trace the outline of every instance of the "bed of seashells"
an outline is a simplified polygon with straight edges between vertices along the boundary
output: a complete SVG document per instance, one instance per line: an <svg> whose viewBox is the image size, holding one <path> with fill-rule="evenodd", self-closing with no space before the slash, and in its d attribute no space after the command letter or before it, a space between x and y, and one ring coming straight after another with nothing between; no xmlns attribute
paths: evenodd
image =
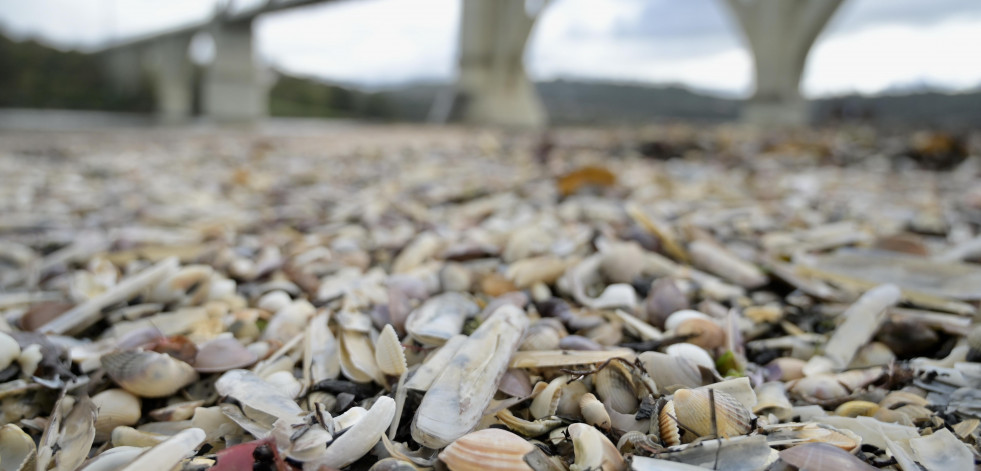
<svg viewBox="0 0 981 471"><path fill-rule="evenodd" d="M338 469L741 470L972 469L981 456L981 331L975 326L981 282L981 184L978 151L951 172L920 171L903 154L904 139L862 130L833 130L769 136L735 128L555 131L549 138L458 129L360 127L314 133L148 130L5 134L0 145L0 470ZM644 156L641 141L669 155Z"/></svg>

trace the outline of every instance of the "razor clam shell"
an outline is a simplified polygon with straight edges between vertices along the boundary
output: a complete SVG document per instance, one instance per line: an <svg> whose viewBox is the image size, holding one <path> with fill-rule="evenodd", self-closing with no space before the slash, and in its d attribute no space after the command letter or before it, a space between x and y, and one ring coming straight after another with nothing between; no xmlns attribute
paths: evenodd
<svg viewBox="0 0 981 471"><path fill-rule="evenodd" d="M451 337L445 344L430 355L408 380L404 387L419 391L427 391L433 383L449 364L466 341L467 337L461 334Z"/></svg>
<svg viewBox="0 0 981 471"><path fill-rule="evenodd" d="M422 343L432 346L440 346L453 336L461 333L465 320L476 315L480 312L480 308L466 296L455 292L449 292L428 299L421 306L410 313L405 324L406 331L415 339Z"/></svg>
<svg viewBox="0 0 981 471"><path fill-rule="evenodd" d="M743 260L728 250L718 245L700 240L696 240L689 244L689 250L694 266L719 276L744 288L755 288L768 283L768 278L758 267Z"/></svg>
<svg viewBox="0 0 981 471"><path fill-rule="evenodd" d="M428 389L413 419L412 426L412 436L418 442L431 448L440 448L470 431L475 427L497 388L500 378L508 367L508 363L529 323L524 311L506 304L494 312L464 343L453 360Z"/></svg>
<svg viewBox="0 0 981 471"><path fill-rule="evenodd" d="M148 447L117 446L104 451L96 456L86 461L79 471L114 471L123 467L145 451Z"/></svg>

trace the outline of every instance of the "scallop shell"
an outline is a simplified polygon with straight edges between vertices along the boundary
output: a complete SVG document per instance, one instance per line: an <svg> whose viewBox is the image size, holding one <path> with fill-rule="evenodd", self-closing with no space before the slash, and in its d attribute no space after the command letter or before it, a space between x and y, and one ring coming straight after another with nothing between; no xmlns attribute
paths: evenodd
<svg viewBox="0 0 981 471"><path fill-rule="evenodd" d="M605 431L609 431L611 427L611 418L604 405L592 393L586 393L581 398L579 402L580 411L586 423L596 427Z"/></svg>
<svg viewBox="0 0 981 471"><path fill-rule="evenodd" d="M446 447L443 451L439 453L439 457L451 471L517 470L533 471L532 467L525 461L525 456L534 451L536 447L519 436L506 430L492 428L470 433L459 438Z"/></svg>
<svg viewBox="0 0 981 471"><path fill-rule="evenodd" d="M101 442L106 441L114 428L121 425L128 426L136 424L141 416L141 402L138 397L122 389L109 389L93 396L92 400L98 409L95 424L96 431L95 442Z"/></svg>
<svg viewBox="0 0 981 471"><path fill-rule="evenodd" d="M715 430L719 438L727 438L746 434L753 428L753 415L745 406L732 396L720 391L714 391L715 415L715 423L713 427L710 403L710 390L704 389L680 389L674 393L674 405L677 420L688 430L700 437L711 436Z"/></svg>
<svg viewBox="0 0 981 471"><path fill-rule="evenodd" d="M34 440L17 426L13 424L7 424L0 427L0 457L2 457L2 470L23 471L34 469L37 453Z"/></svg>
<svg viewBox="0 0 981 471"><path fill-rule="evenodd" d="M666 446L675 446L681 444L681 431L678 426L675 406L673 401L668 401L661 409L658 418L658 422L661 442Z"/></svg>
<svg viewBox="0 0 981 471"><path fill-rule="evenodd" d="M194 368L187 364L168 355L149 351L124 351L104 355L101 360L103 367L111 378L124 389L141 397L164 397L172 395L184 387L192 383L198 379L198 375Z"/></svg>
<svg viewBox="0 0 981 471"><path fill-rule="evenodd" d="M229 337L220 337L204 343L199 347L195 358L194 369L199 372L206 373L214 373L227 371L232 369L248 367L257 361L258 355L244 346L236 339Z"/></svg>
<svg viewBox="0 0 981 471"><path fill-rule="evenodd" d="M621 454L614 444L602 433L592 426L582 423L574 423L567 428L573 443L575 460L569 470L574 471L599 470L606 471L617 471L626 469L626 465Z"/></svg>

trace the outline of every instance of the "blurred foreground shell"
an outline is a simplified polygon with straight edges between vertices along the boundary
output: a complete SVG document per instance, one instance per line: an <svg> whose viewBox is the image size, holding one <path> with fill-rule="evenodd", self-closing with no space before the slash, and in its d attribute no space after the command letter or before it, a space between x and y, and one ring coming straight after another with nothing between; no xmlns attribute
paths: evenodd
<svg viewBox="0 0 981 471"><path fill-rule="evenodd" d="M98 409L98 413L95 423L96 430L95 441L99 442L107 440L110 434L115 427L122 425L128 426L136 424L141 417L141 402L139 398L122 389L109 389L93 396L92 400Z"/></svg>
<svg viewBox="0 0 981 471"><path fill-rule="evenodd" d="M11 424L7 424L0 427L0 461L0 469L7 471L26 471L34 468L37 452L34 440L15 425Z"/></svg>
<svg viewBox="0 0 981 471"><path fill-rule="evenodd" d="M457 439L439 453L439 458L453 471L510 470L527 470L531 471L535 469L526 460L526 456L533 453L537 448L521 437L509 431L491 428L470 433Z"/></svg>
<svg viewBox="0 0 981 471"><path fill-rule="evenodd" d="M170 396L198 379L198 374L190 365L171 356L150 351L124 351L104 355L101 360L103 367L111 378L124 389L138 396L152 398Z"/></svg>

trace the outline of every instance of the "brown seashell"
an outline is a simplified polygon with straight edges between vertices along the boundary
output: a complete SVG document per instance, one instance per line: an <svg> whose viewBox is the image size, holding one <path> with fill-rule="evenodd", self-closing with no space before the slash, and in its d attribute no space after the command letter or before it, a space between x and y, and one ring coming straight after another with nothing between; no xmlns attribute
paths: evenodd
<svg viewBox="0 0 981 471"><path fill-rule="evenodd" d="M189 365L168 355L149 351L124 351L104 355L101 360L102 366L110 377L124 389L141 397L163 397L170 396L198 379L198 373Z"/></svg>
<svg viewBox="0 0 981 471"><path fill-rule="evenodd" d="M536 447L516 434L500 429L491 428L470 433L459 438L446 447L438 456L447 466L451 471L518 470L525 470L532 471L533 469L525 460L525 456L535 451Z"/></svg>
<svg viewBox="0 0 981 471"><path fill-rule="evenodd" d="M838 406L835 410L835 415L848 417L871 416L881 407L878 404L867 401L856 400L846 402Z"/></svg>
<svg viewBox="0 0 981 471"><path fill-rule="evenodd" d="M697 345L707 350L712 350L723 346L726 342L726 335L724 329L712 320L701 318L691 318L680 323L674 333L679 336L693 336L685 341Z"/></svg>
<svg viewBox="0 0 981 471"><path fill-rule="evenodd" d="M256 353L248 349L235 339L227 337L221 337L204 343L198 349L194 364L194 369L199 372L204 373L224 372L232 369L248 367L257 361L258 357Z"/></svg>
<svg viewBox="0 0 981 471"><path fill-rule="evenodd" d="M122 389L109 389L93 396L92 401L98 409L95 424L96 433L95 442L103 442L109 439L113 429L118 426L130 426L136 424L141 416L141 402L139 398Z"/></svg>
<svg viewBox="0 0 981 471"><path fill-rule="evenodd" d="M668 401L661 409L658 417L660 436L662 443L666 446L675 446L681 444L681 431L678 426L675 406L673 401Z"/></svg>
<svg viewBox="0 0 981 471"><path fill-rule="evenodd" d="M611 426L611 421L610 416L605 407L592 393L586 393L581 398L579 402L580 411L586 423L596 427L605 431L609 431Z"/></svg>
<svg viewBox="0 0 981 471"><path fill-rule="evenodd" d="M680 389L675 392L673 401L677 420L688 430L700 437L711 436L715 430L719 438L727 438L745 434L751 430L753 425L753 415L747 408L734 397L721 391L714 391L715 415L715 424L713 428L710 404L710 389Z"/></svg>
<svg viewBox="0 0 981 471"><path fill-rule="evenodd" d="M781 451L780 459L798 468L816 471L872 471L877 469L862 461L848 452L829 444L823 443L807 443Z"/></svg>

